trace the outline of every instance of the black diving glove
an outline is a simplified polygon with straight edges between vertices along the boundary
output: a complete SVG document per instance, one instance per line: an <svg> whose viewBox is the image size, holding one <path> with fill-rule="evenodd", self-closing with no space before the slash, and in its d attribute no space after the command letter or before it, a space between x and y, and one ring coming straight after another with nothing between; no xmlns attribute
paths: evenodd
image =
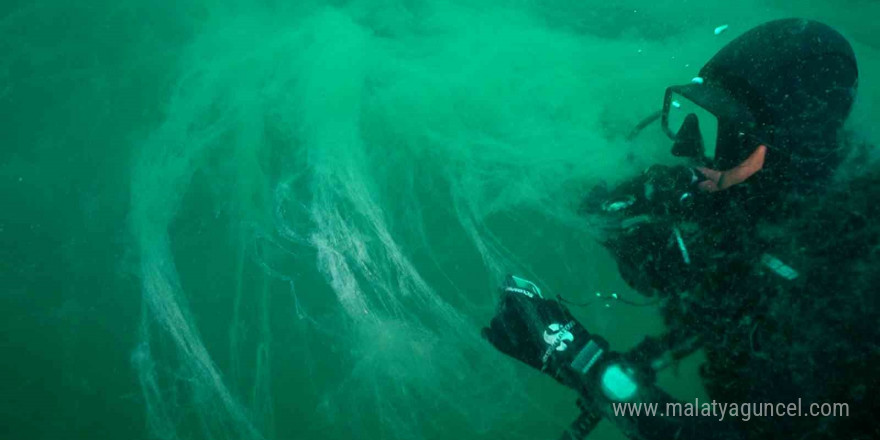
<svg viewBox="0 0 880 440"><path fill-rule="evenodd" d="M495 315L488 328L483 328L483 336L499 351L553 377L562 384L580 391L586 389L597 366L608 358L608 343L602 338L591 334L573 317L568 309L558 301L545 299L540 290L534 283L508 274L502 287L502 296Z"/></svg>

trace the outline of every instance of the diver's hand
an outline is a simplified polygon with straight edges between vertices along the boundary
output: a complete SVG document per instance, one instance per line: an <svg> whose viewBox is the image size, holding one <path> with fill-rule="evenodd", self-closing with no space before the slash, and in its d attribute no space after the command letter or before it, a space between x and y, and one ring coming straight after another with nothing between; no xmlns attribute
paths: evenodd
<svg viewBox="0 0 880 440"><path fill-rule="evenodd" d="M703 167L696 169L706 178L699 185L700 190L706 192L715 192L727 189L732 186L743 182L759 171L763 168L767 151L766 145L760 144L750 155L747 159L734 168L724 171L720 171Z"/></svg>
<svg viewBox="0 0 880 440"><path fill-rule="evenodd" d="M575 388L572 362L581 370L587 371L587 362L594 361L607 351L607 341L592 335L574 318L566 307L557 301L545 299L538 288L531 282L508 275L502 288L502 295L496 314L489 327L483 330L484 337L500 351L552 376L565 385ZM589 350L583 349L589 345Z"/></svg>

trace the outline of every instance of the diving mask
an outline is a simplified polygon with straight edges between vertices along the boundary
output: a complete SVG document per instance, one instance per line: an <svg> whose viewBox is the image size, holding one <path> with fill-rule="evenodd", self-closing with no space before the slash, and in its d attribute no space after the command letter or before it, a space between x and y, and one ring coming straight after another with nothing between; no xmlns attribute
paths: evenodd
<svg viewBox="0 0 880 440"><path fill-rule="evenodd" d="M672 152L676 156L693 158L703 162L708 161L719 166L730 165L723 162L737 163L743 159L741 152L746 150L744 142L755 129L755 120L747 108L733 99L724 91L707 85L695 84L669 87L666 91L661 119L663 131L675 142Z"/></svg>

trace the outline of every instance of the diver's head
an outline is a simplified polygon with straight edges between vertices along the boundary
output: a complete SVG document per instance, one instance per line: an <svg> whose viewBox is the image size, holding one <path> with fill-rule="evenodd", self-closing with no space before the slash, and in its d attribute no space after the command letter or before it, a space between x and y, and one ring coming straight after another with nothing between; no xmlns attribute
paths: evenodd
<svg viewBox="0 0 880 440"><path fill-rule="evenodd" d="M826 25L809 20L788 19L769 22L747 32L726 45L705 65L691 84L667 88L662 115L663 129L675 142L672 153L678 156L693 157L716 169L727 169L737 166L762 144L768 145L767 160L763 173L777 182L799 185L820 182L831 174L843 158L844 152L839 148L838 135L853 105L858 82L858 72L853 50L844 37Z"/></svg>

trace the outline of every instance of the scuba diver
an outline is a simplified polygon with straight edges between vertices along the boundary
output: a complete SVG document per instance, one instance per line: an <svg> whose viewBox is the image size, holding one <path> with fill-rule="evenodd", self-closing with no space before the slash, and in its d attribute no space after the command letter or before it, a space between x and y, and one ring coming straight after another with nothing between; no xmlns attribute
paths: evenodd
<svg viewBox="0 0 880 440"><path fill-rule="evenodd" d="M598 185L585 199L582 212L602 234L601 241L617 262L622 278L640 294L658 296L667 331L662 337L648 337L627 353L615 352L603 338L584 329L560 299L549 300L534 283L508 274L495 317L482 334L499 351L549 375L578 392L581 414L563 439L585 438L600 419L610 419L631 439L845 438L880 438L871 410L880 407L880 384L874 371L880 356L880 325L875 288L879 284L880 229L875 225L880 209L875 202L880 175L875 171L838 185L831 177L854 148L842 131L857 94L858 72L854 52L844 37L825 24L796 18L768 22L743 34L721 49L689 84L667 88L661 112L639 125L643 127L656 119L673 142L672 153L688 163L680 166L656 165L612 190ZM674 399L653 383L656 372L702 348L708 356L699 374L712 400L723 403L802 403L801 416L752 417L747 423L738 417L700 416L661 413ZM847 403L848 415L804 417L809 403ZM620 403L659 404L655 417L620 412Z"/></svg>

